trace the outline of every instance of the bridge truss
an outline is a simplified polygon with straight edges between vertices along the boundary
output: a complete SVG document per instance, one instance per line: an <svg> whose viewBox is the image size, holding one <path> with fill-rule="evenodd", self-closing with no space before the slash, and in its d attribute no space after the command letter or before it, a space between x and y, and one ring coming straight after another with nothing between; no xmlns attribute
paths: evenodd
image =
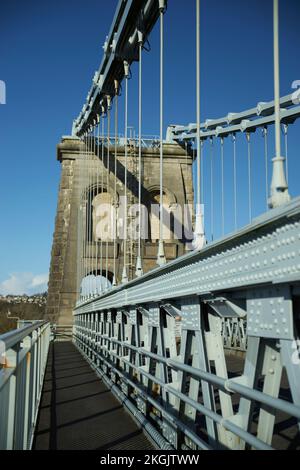
<svg viewBox="0 0 300 470"><path fill-rule="evenodd" d="M267 449L271 448L276 413L281 412L300 420L300 371L298 351L299 341L299 321L297 307L300 294L299 264L300 242L300 200L296 199L289 204L255 220L251 226L208 246L200 252L190 254L85 304L77 307L74 312L74 336L76 344L107 382L119 398L129 400L163 435L174 448L224 448L238 449L248 447ZM229 379L222 336L222 322L224 318L247 319L247 349L243 369L236 377ZM278 398L283 370L285 367L291 392L290 402ZM233 407L233 394L239 394L238 406ZM201 434L196 433L201 423L201 417L205 417ZM254 411L259 413L257 428L254 421Z"/></svg>
<svg viewBox="0 0 300 470"><path fill-rule="evenodd" d="M144 275L137 268L137 278L129 282L125 269L121 285L79 298L74 313L74 342L117 397L130 411L161 448L192 449L270 449L275 446L274 428L279 419L289 417L299 430L300 410L299 307L300 293L300 198L290 199L287 181L287 129L300 117L299 96L291 95L279 99L278 14L278 1L274 0L274 102L260 103L252 109L238 113L230 113L221 119L200 121L200 94L199 27L197 33L197 123L186 126L169 126L166 141L195 142L197 150L197 206L194 251L165 265L162 237L162 210L160 214L160 238L158 246L158 268ZM157 19L161 20L161 61L160 116L162 125L163 105L163 17L166 5L164 1L128 1L119 3L112 27L104 47L104 59L95 77L85 105L73 126L73 133L84 141L86 153L95 152L93 136L106 115L109 119L113 98L117 106L120 82L125 79L125 107L127 111L127 90L130 62L141 59L142 48ZM236 137L246 134L248 156L249 224L226 235L224 228L224 139L230 137L233 143L234 169L236 162ZM203 218L199 207L202 200L202 163L204 141L211 143L218 141L221 147L222 179L222 201L221 205L222 237L205 244ZM270 189L266 163L266 204L273 209L253 219L251 200L251 138L256 129L261 129L267 146L268 128L274 124L275 128L276 156L272 161L272 180ZM228 367L227 346L244 351L241 369L232 374ZM280 125L285 135L286 158L281 157ZM160 140L161 162L160 170L162 191L163 138L161 125ZM234 209L236 221L237 187L234 173ZM285 379L289 390L283 400L281 387ZM141 149L141 104L140 100L139 146ZM197 27L200 22L200 4L197 0ZM125 155L128 143L127 123L125 129ZM141 101L141 74L139 87Z"/></svg>

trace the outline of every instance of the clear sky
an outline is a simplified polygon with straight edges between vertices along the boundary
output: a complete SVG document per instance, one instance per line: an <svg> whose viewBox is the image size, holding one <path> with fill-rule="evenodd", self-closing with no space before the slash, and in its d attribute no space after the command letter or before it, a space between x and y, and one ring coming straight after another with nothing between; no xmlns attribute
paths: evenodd
<svg viewBox="0 0 300 470"><path fill-rule="evenodd" d="M0 293L30 293L44 290L49 266L60 170L60 165L56 160L56 145L62 136L70 133L73 119L78 115L90 87L92 77L102 58L102 46L111 24L117 0L11 0L0 5L0 80L5 81L7 89L7 104L0 106L0 152L1 156L0 189L1 226L0 235ZM272 0L202 0L201 61L202 73L201 77L202 119L221 117L231 111L240 111L273 98L272 13ZM165 19L166 52L165 99L165 129L170 123L185 124L195 121L195 0L170 0ZM281 0L280 17L281 79L281 95L290 94L292 81L300 79L299 52L300 0ZM144 54L143 134L159 134L159 30L156 26L150 38L151 52ZM253 197L253 216L262 212L264 203L263 174L263 139L257 134L253 153L253 179L255 186ZM289 150L291 194L298 194L299 162L296 137L299 130L297 123L290 133ZM130 83L129 124L137 127L137 64L132 67L133 77ZM232 190L228 188L226 211L226 232L232 231ZM247 223L246 201L239 208L239 226ZM242 135L238 157L245 163L245 143ZM239 175L239 188L244 189L248 178L244 170ZM204 203L206 198L209 212L209 185L205 184ZM226 142L225 158L231 159L230 142ZM216 214L215 237L220 236L220 225ZM204 163L204 178L208 183L208 168ZM210 220L207 220L207 235L211 237ZM216 194L216 212L220 207L220 200ZM270 144L270 159L273 151L273 140ZM219 176L216 162L216 188ZM226 174L226 183L232 177ZM120 130L124 122L120 119Z"/></svg>

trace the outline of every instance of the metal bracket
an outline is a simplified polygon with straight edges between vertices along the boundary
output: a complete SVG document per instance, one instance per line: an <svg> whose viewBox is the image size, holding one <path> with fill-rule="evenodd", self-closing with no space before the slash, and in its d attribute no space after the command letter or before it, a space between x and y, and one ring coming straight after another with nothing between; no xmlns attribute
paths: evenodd
<svg viewBox="0 0 300 470"><path fill-rule="evenodd" d="M149 310L148 325L154 327L159 327L160 323L160 308L158 304L157 304L154 303L149 305Z"/></svg>
<svg viewBox="0 0 300 470"><path fill-rule="evenodd" d="M201 329L200 314L200 303L198 297L187 297L182 300L181 305L181 315L182 319L181 326L182 330L189 330L198 331Z"/></svg>
<svg viewBox="0 0 300 470"><path fill-rule="evenodd" d="M115 372L112 371L110 372L111 380L114 384L115 382L116 384L117 380Z"/></svg>
<svg viewBox="0 0 300 470"><path fill-rule="evenodd" d="M293 309L291 296L289 286L279 286L277 287L269 288L250 291L248 294L247 305L247 310L248 314L247 321L247 332L249 336L253 336L266 338L285 339L294 339L293 322Z"/></svg>
<svg viewBox="0 0 300 470"><path fill-rule="evenodd" d="M137 407L139 411L141 411L142 414L146 415L147 407L147 401L145 399L140 396L138 396L137 399Z"/></svg>
<svg viewBox="0 0 300 470"><path fill-rule="evenodd" d="M182 314L180 309L179 309L173 305L169 303L165 303L167 304L162 304L161 306L171 317L175 318L180 317L181 319Z"/></svg>
<svg viewBox="0 0 300 470"><path fill-rule="evenodd" d="M122 311L118 311L116 317L116 323L118 324L122 324Z"/></svg>
<svg viewBox="0 0 300 470"><path fill-rule="evenodd" d="M129 396L129 387L127 383L123 382L121 384L121 389L123 393L127 396Z"/></svg>
<svg viewBox="0 0 300 470"><path fill-rule="evenodd" d="M137 312L136 308L132 308L134 309L130 309L129 316L129 323L132 325L136 325L137 323Z"/></svg>
<svg viewBox="0 0 300 470"><path fill-rule="evenodd" d="M241 318L245 317L247 314L246 310L243 309L238 305L231 300L223 296L209 299L205 299L203 302L209 305L214 311L218 316L222 317L232 318L236 317Z"/></svg>
<svg viewBox="0 0 300 470"><path fill-rule="evenodd" d="M162 423L162 433L166 440L171 443L172 447L173 446L176 450L178 446L178 433L176 428L172 426L166 421L164 420Z"/></svg>
<svg viewBox="0 0 300 470"><path fill-rule="evenodd" d="M149 311L145 308L142 306L137 306L137 309L140 313L148 318L149 316Z"/></svg>

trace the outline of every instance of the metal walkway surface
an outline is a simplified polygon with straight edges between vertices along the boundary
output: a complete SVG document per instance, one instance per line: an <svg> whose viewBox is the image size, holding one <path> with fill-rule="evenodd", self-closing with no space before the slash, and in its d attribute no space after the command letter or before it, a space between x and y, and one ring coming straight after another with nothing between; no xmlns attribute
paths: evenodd
<svg viewBox="0 0 300 470"><path fill-rule="evenodd" d="M153 449L153 445L147 438L143 432L88 364L74 345L70 342L54 342L50 348L39 414L33 446L33 450L96 450L100 449L115 450L144 450Z"/></svg>

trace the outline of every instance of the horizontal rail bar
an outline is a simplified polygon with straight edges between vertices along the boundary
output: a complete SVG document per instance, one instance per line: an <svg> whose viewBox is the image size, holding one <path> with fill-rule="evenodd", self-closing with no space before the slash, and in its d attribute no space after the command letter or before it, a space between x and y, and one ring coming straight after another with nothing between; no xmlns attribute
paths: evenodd
<svg viewBox="0 0 300 470"><path fill-rule="evenodd" d="M37 321L32 324L28 326L26 326L22 328L10 331L1 335L0 334L0 339L4 344L6 349L10 349L14 347L15 345L19 343L26 337L38 328L48 323L45 321Z"/></svg>
<svg viewBox="0 0 300 470"><path fill-rule="evenodd" d="M5 362L3 367L0 371L0 449L7 449L26 450L31 448L33 440L35 426L37 418L47 360L50 338L50 323L43 321L34 321L31 325L12 331L0 336L0 344L4 345L5 350L4 353Z"/></svg>
<svg viewBox="0 0 300 470"><path fill-rule="evenodd" d="M136 352L141 355L147 356L176 370L188 373L190 376L202 379L213 385L218 386L221 390L239 393L242 397L253 399L297 418L300 419L300 408L289 402L288 401L273 397L260 391L253 389L238 383L233 379L226 379L194 367L186 365L174 360L166 358L154 353L152 353L142 348L138 348L126 342L118 341L111 338L104 338L104 335L95 332L95 335L103 338L111 342L115 342ZM164 386L163 382L157 378L147 373L140 368L137 368L136 365L120 356L119 359L125 362L131 367L135 368L142 374L154 381L158 384ZM110 351L106 351L110 354L118 356Z"/></svg>
<svg viewBox="0 0 300 470"><path fill-rule="evenodd" d="M228 420L225 419L220 415L213 411L208 409L203 405L185 395L151 374L146 372L138 366L119 356L120 360L125 362L137 371L148 378L155 383L159 384L163 389L175 396L199 411L200 413L229 430L230 430L243 439L252 446L253 446L260 450L272 450L273 448L254 436ZM79 338L75 334L75 337L90 349L91 353L96 355L101 360L106 360L103 357L86 344ZM112 364L108 362L108 366L112 368ZM118 368L115 372L119 373ZM106 350L109 355L110 351ZM137 385L133 382L134 387Z"/></svg>

